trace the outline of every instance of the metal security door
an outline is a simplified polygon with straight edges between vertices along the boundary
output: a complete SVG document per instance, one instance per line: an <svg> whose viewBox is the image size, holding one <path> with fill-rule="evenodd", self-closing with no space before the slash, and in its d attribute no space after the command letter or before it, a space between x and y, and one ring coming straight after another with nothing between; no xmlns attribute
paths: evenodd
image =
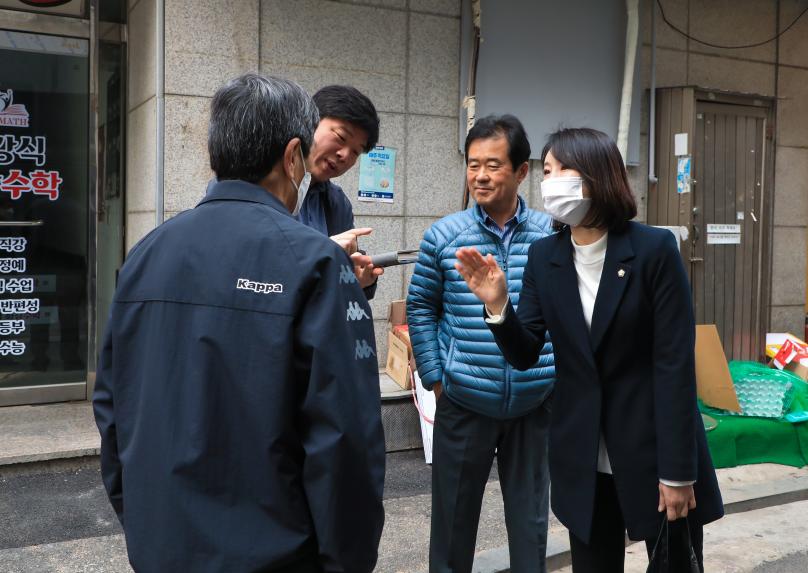
<svg viewBox="0 0 808 573"><path fill-rule="evenodd" d="M763 256L768 247L770 219L766 169L768 108L726 104L697 101L693 153L692 218L691 285L697 324L716 324L728 360L759 360L763 353L766 328L766 310L769 286L768 265Z"/></svg>

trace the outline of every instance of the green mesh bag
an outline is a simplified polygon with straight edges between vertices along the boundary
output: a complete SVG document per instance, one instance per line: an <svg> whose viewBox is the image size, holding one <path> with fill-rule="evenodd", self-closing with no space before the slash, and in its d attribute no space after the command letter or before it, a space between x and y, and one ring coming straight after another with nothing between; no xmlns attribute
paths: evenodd
<svg viewBox="0 0 808 573"><path fill-rule="evenodd" d="M792 373L771 368L755 362L730 361L729 368L741 409L741 413L727 412L727 414L771 418L782 418L789 409L794 398L796 384L803 383L801 379Z"/></svg>

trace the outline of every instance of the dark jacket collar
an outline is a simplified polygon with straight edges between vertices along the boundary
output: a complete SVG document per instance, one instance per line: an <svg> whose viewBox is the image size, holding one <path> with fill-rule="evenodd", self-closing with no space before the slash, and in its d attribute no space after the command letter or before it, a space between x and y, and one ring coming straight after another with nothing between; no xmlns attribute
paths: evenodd
<svg viewBox="0 0 808 573"><path fill-rule="evenodd" d="M209 183L205 197L197 205L201 205L209 202L225 200L260 203L271 207L283 214L292 217L286 206L276 197L261 186L241 180L226 180L218 181L214 180Z"/></svg>
<svg viewBox="0 0 808 573"><path fill-rule="evenodd" d="M556 293L559 312L565 315L571 330L582 346L589 339L589 348L592 353L596 352L614 316L626 286L630 282L632 266L627 262L635 257L630 237L632 222L625 229L618 231L610 231L607 241L607 249L590 328L588 334L582 310L573 258L573 250L570 228L566 227L555 236L552 254L550 260L551 264L556 267L552 280L556 281L554 292ZM592 354L586 353L587 358L592 358Z"/></svg>
<svg viewBox="0 0 808 573"><path fill-rule="evenodd" d="M607 240L606 261L608 263L622 262L634 258L634 253L629 236L629 229L631 222L625 229L618 231L609 231L609 235ZM573 265L573 250L570 227L566 226L557 234L550 262L557 266Z"/></svg>
<svg viewBox="0 0 808 573"><path fill-rule="evenodd" d="M592 349L597 351L613 319L619 306L626 287L631 279L632 267L630 262L635 256L630 237L631 222L622 231L610 231L607 241L607 248L592 319L591 329Z"/></svg>
<svg viewBox="0 0 808 573"><path fill-rule="evenodd" d="M330 190L334 185L330 180L320 181L316 181L312 180L308 192L308 194L324 193Z"/></svg>

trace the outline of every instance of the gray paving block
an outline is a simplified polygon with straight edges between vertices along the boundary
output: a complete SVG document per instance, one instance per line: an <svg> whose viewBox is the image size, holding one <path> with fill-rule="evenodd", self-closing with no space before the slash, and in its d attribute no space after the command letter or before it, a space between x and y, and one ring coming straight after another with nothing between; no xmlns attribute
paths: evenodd
<svg viewBox="0 0 808 573"><path fill-rule="evenodd" d="M0 442L0 465L24 463L63 458L97 455L100 449L100 437L94 422L91 405L88 401L38 406L20 406L0 408L0 422L3 438Z"/></svg>
<svg viewBox="0 0 808 573"><path fill-rule="evenodd" d="M131 573L132 570L128 563L123 535L115 535L74 540L65 542L10 549L0 551L0 570L17 573Z"/></svg>

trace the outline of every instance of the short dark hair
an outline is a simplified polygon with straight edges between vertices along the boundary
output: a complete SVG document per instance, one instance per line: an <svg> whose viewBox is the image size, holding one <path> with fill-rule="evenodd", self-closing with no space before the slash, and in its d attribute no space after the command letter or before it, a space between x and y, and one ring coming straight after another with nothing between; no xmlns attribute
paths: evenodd
<svg viewBox="0 0 808 573"><path fill-rule="evenodd" d="M314 131L319 121L317 109L309 95L295 82L276 77L247 73L232 80L217 90L212 100L208 136L208 149L210 157L210 166L219 180L241 180L256 183L263 179L281 158L289 141L296 137L300 138L303 154L307 156L312 144Z"/></svg>
<svg viewBox="0 0 808 573"><path fill-rule="evenodd" d="M464 152L468 163L468 152L471 144L474 140L498 137L505 137L508 143L510 161L514 170L529 160L531 149L525 129L519 119L512 115L507 114L503 115L489 115L479 119L468 132L465 142Z"/></svg>
<svg viewBox="0 0 808 573"><path fill-rule="evenodd" d="M367 136L367 142L364 149L367 152L374 148L378 142L380 121L376 110L371 100L357 89L351 86L339 85L329 85L320 89L314 94L313 99L319 111L321 118L331 118L346 121L363 130Z"/></svg>
<svg viewBox="0 0 808 573"><path fill-rule="evenodd" d="M591 209L582 224L587 227L599 227L617 231L623 229L629 221L637 215L636 201L630 187L622 157L614 141L603 132L588 128L566 128L555 132L549 136L541 156L542 164L550 151L563 166L578 171L589 191L591 199Z"/></svg>

